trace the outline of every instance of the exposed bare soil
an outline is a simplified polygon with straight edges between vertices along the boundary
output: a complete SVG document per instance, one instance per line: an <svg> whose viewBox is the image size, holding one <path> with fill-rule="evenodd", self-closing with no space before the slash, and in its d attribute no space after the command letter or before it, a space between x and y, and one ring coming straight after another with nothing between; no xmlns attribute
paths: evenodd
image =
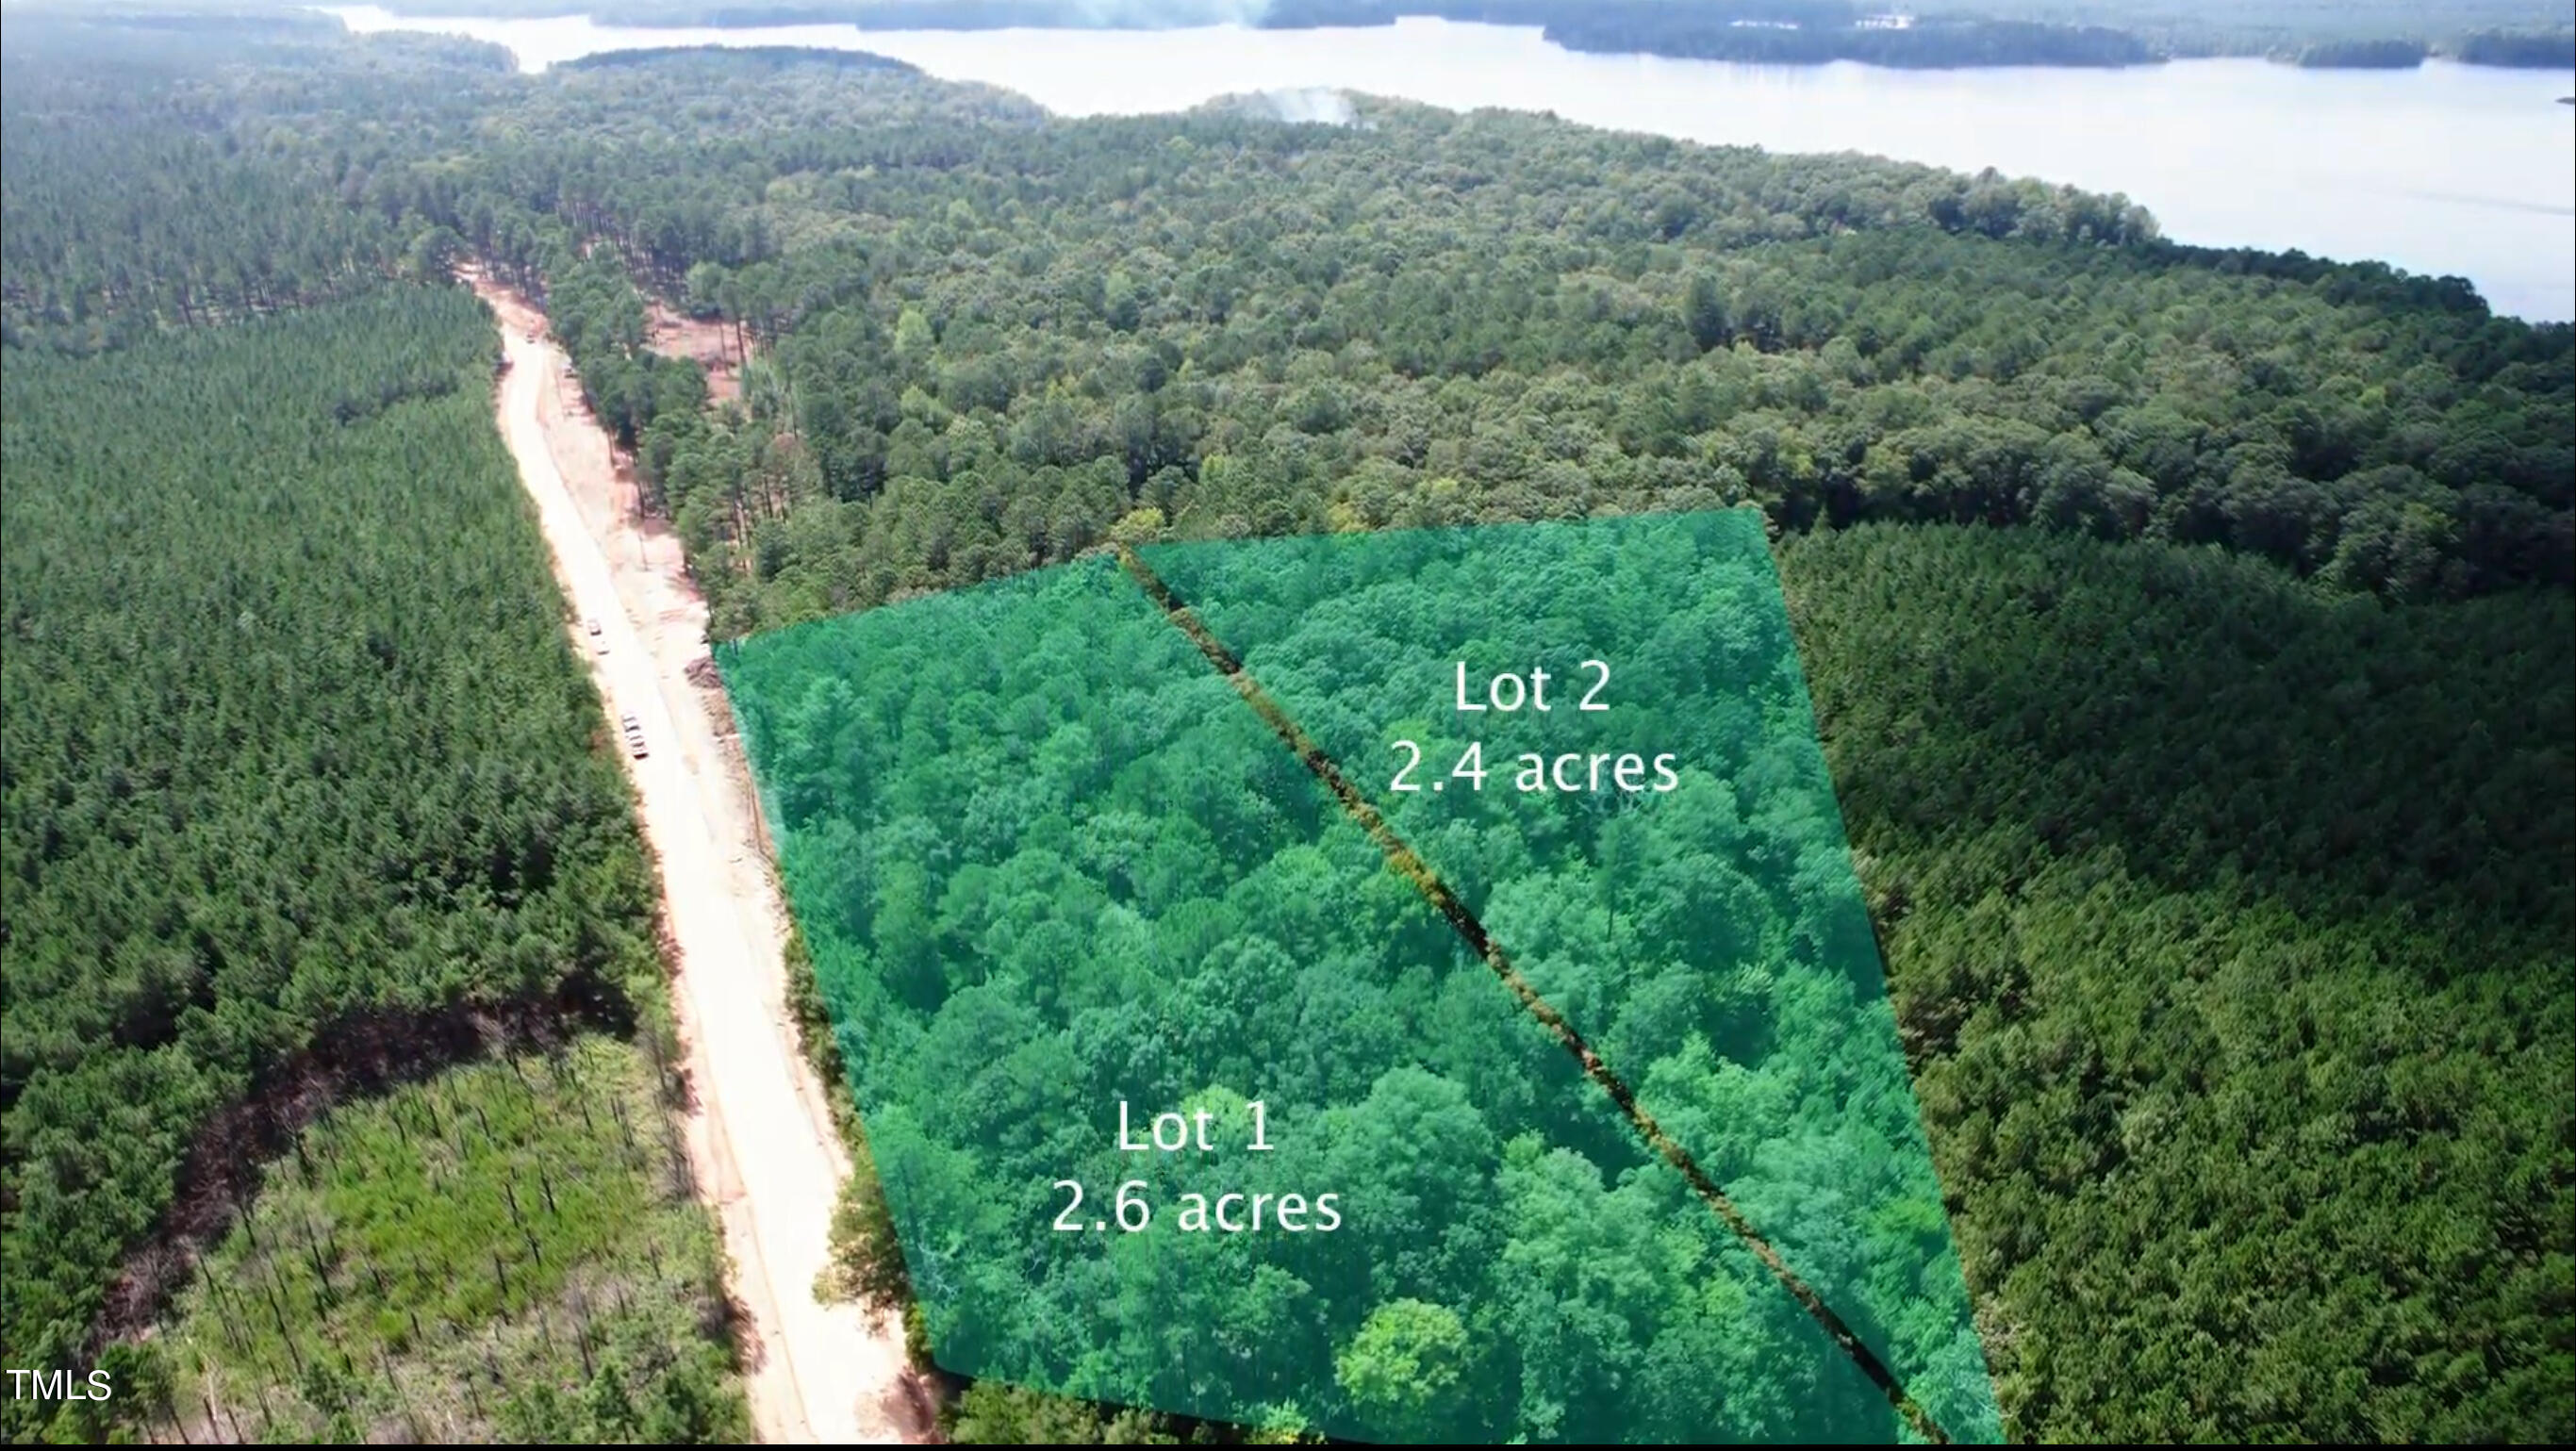
<svg viewBox="0 0 2576 1451"><path fill-rule="evenodd" d="M651 302L646 348L666 356L690 358L700 363L707 373L711 401L721 403L741 397L740 365L743 358L732 324L690 318L657 299Z"/></svg>
<svg viewBox="0 0 2576 1451"><path fill-rule="evenodd" d="M705 604L690 585L677 538L640 514L636 483L580 400L564 353L546 338L544 316L498 285L476 277L475 287L500 318L508 371L499 390L499 421L539 516L576 620L596 619L601 635L573 626L611 714L640 720L649 754L629 760L644 828L657 857L675 955L675 1001L695 1096L685 1134L699 1183L717 1207L751 1341L745 1356L756 1429L763 1440L886 1443L929 1438L918 1387L911 1386L898 1319L819 1302L813 1288L828 1259L828 1229L839 1186L851 1171L823 1090L803 1060L785 995L785 915L771 870L766 837L720 683L708 665ZM718 325L691 323L681 342L713 352Z"/></svg>

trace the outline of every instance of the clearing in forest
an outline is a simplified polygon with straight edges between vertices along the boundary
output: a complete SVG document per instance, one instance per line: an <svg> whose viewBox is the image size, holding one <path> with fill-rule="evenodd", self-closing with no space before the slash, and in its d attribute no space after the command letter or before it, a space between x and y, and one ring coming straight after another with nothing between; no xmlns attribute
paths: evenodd
<svg viewBox="0 0 2576 1451"><path fill-rule="evenodd" d="M663 356L684 358L697 362L705 372L710 402L721 404L741 397L741 368L748 355L739 323L693 317L655 299L649 306L647 349Z"/></svg>
<svg viewBox="0 0 2576 1451"><path fill-rule="evenodd" d="M301 1136L180 1296L171 1327L157 1342L168 1364L168 1413L187 1439L353 1442L741 1442L752 1430L721 1332L726 1314L721 1255L665 1108L673 1080L629 1044L588 1034L541 1054L474 1063L382 1098L341 1106Z"/></svg>
<svg viewBox="0 0 2576 1451"><path fill-rule="evenodd" d="M1996 1439L1996 1408L1759 516L1727 513L1155 547L756 637L719 652L938 1363L950 1370L1098 1400L1372 1440L1891 1440L1927 1426L1955 1439Z"/></svg>

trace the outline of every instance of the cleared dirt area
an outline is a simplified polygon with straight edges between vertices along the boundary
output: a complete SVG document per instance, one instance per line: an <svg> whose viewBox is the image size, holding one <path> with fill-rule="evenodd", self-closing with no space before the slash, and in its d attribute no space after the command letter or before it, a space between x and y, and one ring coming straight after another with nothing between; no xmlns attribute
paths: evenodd
<svg viewBox="0 0 2576 1451"><path fill-rule="evenodd" d="M696 360L706 371L711 401L721 403L741 397L740 363L742 359L733 327L725 322L690 318L657 299L651 303L646 348L658 354Z"/></svg>
<svg viewBox="0 0 2576 1451"><path fill-rule="evenodd" d="M509 369L499 391L500 425L536 507L575 618L599 623L599 636L575 626L612 718L635 716L648 753L628 759L647 836L657 853L668 925L677 946L675 998L695 1093L687 1133L698 1178L717 1206L749 1328L748 1379L757 1431L763 1440L884 1443L927 1438L896 1318L820 1303L812 1289L828 1258L828 1229L839 1186L850 1172L823 1090L805 1064L785 1001L784 915L755 801L705 643L706 608L689 584L677 538L637 520L635 485L600 428L580 406L564 353L545 338L543 315L485 279L474 285L499 316Z"/></svg>

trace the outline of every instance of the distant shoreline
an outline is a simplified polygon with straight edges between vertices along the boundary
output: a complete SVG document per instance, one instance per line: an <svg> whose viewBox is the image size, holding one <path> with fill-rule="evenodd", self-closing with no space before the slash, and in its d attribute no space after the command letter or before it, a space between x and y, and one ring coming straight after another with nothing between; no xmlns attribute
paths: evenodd
<svg viewBox="0 0 2576 1451"><path fill-rule="evenodd" d="M1838 0L1274 0L1256 8L1214 0L1166 5L1140 0L381 0L391 13L424 17L519 19L586 16L599 25L741 29L844 23L870 30L976 31L1006 29L1157 30L1228 22L1277 31L1376 26L1420 18L1538 28L1549 41L1572 52L1806 67L1848 61L1894 69L1953 70L2055 67L2118 69L2232 55L2264 58L2312 69L2405 69L2434 57L2499 69L2576 68L2576 32L2544 30L2370 39L2294 32L2254 43L2249 35L2147 34L2112 25L1988 17L1965 13L1897 14L1907 7ZM1765 18L1803 13L1803 21Z"/></svg>

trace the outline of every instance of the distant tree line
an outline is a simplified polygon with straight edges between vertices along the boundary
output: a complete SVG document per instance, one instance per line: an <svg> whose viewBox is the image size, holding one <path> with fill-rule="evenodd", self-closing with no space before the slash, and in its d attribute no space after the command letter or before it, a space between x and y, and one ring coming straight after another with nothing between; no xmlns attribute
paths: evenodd
<svg viewBox="0 0 2576 1451"><path fill-rule="evenodd" d="M1570 50L1773 64L1818 64L1841 60L1908 68L2000 66L2127 66L2189 56L2271 54L2314 66L2388 66L2381 43L2441 51L2468 64L2565 68L2576 40L2563 10L2542 0L2435 0L2426 6L2376 0L2352 7L2175 0L2145 8L2110 0L1948 0L1928 5L1841 0L769 0L392 0L389 9L414 15L589 14L628 24L740 28L847 23L870 29L1155 28L1240 22L1278 29L1385 25L1407 16L1536 27Z"/></svg>
<svg viewBox="0 0 2576 1451"><path fill-rule="evenodd" d="M2303 68L2376 69L2410 69L2421 65L2429 51L2421 41L2385 39L2325 41L2310 45L2297 52L2294 62Z"/></svg>
<svg viewBox="0 0 2576 1451"><path fill-rule="evenodd" d="M2566 69L2576 68L2576 28L2553 31L2484 31L2463 38L2455 54L2465 63L2495 66Z"/></svg>

